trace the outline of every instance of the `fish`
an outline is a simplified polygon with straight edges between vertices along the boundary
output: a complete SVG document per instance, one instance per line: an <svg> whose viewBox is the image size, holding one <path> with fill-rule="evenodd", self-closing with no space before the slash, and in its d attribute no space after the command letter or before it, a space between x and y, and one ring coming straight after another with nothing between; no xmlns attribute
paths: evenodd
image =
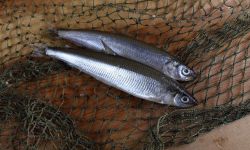
<svg viewBox="0 0 250 150"><path fill-rule="evenodd" d="M124 57L138 62L148 66L157 70L170 77L175 80L182 81L190 81L196 79L196 73L190 68L185 65L165 51L151 45L143 42L123 35L105 32L101 31L89 30L74 30L56 29L51 32L56 34L59 38L67 40L79 46L84 47L99 52L103 52L112 55L116 55Z"/></svg>
<svg viewBox="0 0 250 150"><path fill-rule="evenodd" d="M197 101L176 81L164 75L160 72L140 63L121 57L117 57L112 55L104 54L92 51L83 51L79 49L51 47L47 47L43 53L48 56L61 61L72 67L77 69L91 76L99 81L139 98L150 101L158 103L163 104L184 108L193 106L197 104Z"/></svg>

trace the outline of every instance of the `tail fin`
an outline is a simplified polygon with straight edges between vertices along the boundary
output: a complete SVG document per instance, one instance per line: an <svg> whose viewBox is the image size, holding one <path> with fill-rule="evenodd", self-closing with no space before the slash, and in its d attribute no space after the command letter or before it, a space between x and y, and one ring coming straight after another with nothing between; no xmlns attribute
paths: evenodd
<svg viewBox="0 0 250 150"><path fill-rule="evenodd" d="M46 52L40 49L34 49L31 55L33 57L43 57L47 54L44 53Z"/></svg>
<svg viewBox="0 0 250 150"><path fill-rule="evenodd" d="M58 37L58 30L57 30L53 28L50 29L49 28L47 34L52 37Z"/></svg>
<svg viewBox="0 0 250 150"><path fill-rule="evenodd" d="M33 44L32 46L34 50L32 51L31 56L32 57L42 57L46 56L46 51L44 50L48 47L46 45L40 44Z"/></svg>

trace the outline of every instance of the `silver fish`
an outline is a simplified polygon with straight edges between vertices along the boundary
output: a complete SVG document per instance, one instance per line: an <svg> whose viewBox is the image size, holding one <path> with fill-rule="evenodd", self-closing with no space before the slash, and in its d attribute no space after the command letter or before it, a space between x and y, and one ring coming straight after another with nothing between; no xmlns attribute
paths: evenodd
<svg viewBox="0 0 250 150"><path fill-rule="evenodd" d="M180 84L173 80L167 77L161 73L147 66L134 61L129 60L121 57L116 57L111 55L101 54L97 52L89 51L84 51L71 49L59 48L46 48L45 53L47 55L62 61L71 66L78 69L83 72L106 84L114 87L130 94L136 97L155 102L163 104L173 105L179 107L188 107L196 105L197 101L186 91L184 89Z"/></svg>
<svg viewBox="0 0 250 150"><path fill-rule="evenodd" d="M166 52L155 47L149 44L124 36L100 31L82 30L55 30L54 32L61 38L68 40L79 46L83 46L96 51L103 52L114 55L118 55L138 62L151 67L176 80L183 81L188 81L193 80L196 76L194 71L188 67L179 62L178 60L171 56Z"/></svg>

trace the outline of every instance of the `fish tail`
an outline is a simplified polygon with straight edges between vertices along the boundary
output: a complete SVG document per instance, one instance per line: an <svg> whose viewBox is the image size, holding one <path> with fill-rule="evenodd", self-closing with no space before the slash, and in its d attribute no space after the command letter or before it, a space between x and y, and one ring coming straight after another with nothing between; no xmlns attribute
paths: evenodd
<svg viewBox="0 0 250 150"><path fill-rule="evenodd" d="M34 57L44 57L45 55L45 51L43 51L40 49L34 49L32 52L31 56Z"/></svg>
<svg viewBox="0 0 250 150"><path fill-rule="evenodd" d="M46 56L46 51L44 50L48 47L45 45L40 45L42 44L38 45L34 45L36 44L32 45L33 49L34 49L31 54L31 57L42 57Z"/></svg>
<svg viewBox="0 0 250 150"><path fill-rule="evenodd" d="M58 30L53 28L49 29L48 28L47 35L49 35L49 36L54 38L55 37L59 39L58 34Z"/></svg>

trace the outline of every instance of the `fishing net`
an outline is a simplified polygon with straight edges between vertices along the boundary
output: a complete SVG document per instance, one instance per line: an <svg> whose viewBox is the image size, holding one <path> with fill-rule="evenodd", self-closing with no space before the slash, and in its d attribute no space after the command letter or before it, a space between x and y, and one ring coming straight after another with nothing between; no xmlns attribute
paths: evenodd
<svg viewBox="0 0 250 150"><path fill-rule="evenodd" d="M192 142L201 134L210 130L222 124L228 123L247 115L250 110L250 57L249 49L250 29L250 2L246 0L194 0L190 1L182 0L115 0L109 1L87 0L75 0L71 1L57 0L37 1L29 0L1 0L0 5L0 62L1 66L0 83L0 146L4 149L151 149L163 149L173 146ZM193 108L183 109L162 105L139 99L97 81L91 77L58 61L48 58L31 58L30 53L38 47L51 46L73 46L69 43L56 38L48 34L48 29L55 28L103 30L114 33L120 33L157 46L177 57L195 70L198 75L195 81L183 83L187 89L199 101L199 105Z"/></svg>

